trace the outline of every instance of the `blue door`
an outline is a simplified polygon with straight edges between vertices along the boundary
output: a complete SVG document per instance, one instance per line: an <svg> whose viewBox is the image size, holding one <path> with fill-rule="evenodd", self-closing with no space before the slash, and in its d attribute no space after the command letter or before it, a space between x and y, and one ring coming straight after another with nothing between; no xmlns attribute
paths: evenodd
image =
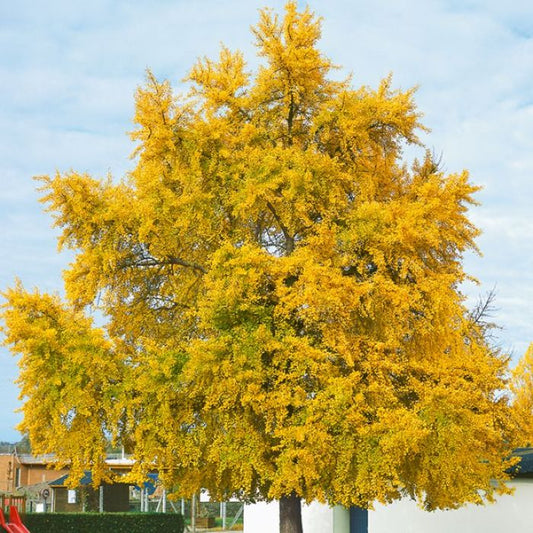
<svg viewBox="0 0 533 533"><path fill-rule="evenodd" d="M357 507L350 507L350 533L368 533L368 510Z"/></svg>

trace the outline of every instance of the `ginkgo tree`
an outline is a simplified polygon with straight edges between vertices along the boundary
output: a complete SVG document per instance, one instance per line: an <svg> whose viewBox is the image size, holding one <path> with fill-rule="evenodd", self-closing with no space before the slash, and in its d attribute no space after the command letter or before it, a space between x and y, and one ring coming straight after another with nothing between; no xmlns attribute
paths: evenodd
<svg viewBox="0 0 533 533"><path fill-rule="evenodd" d="M40 178L42 199L61 231L59 246L73 250L76 257L64 274L66 302L16 286L5 294L6 341L21 357L24 420L21 425L37 451L51 451L82 469L88 462L104 476L102 442L111 435L136 455L136 476L158 467L165 483L184 496L204 487L220 500L234 494L249 500L280 500L280 531L300 532L300 500L367 507L409 495L428 509L457 507L467 502L481 503L508 489L504 484L516 433L507 394L507 358L491 348L482 328L468 311L459 285L468 278L461 263L464 252L476 249L477 230L467 216L477 190L466 172L445 174L429 152L409 166L402 157L406 144L422 146L417 134L423 130L412 90L395 90L389 77L375 89L332 80L333 63L319 51L320 18L288 1L282 17L265 8L253 32L262 64L254 75L248 71L242 54L222 48L218 59L200 59L189 73L190 93L178 96L150 73L136 95L135 169L120 181L71 172ZM83 313L98 308L106 317L105 332L94 327Z"/></svg>

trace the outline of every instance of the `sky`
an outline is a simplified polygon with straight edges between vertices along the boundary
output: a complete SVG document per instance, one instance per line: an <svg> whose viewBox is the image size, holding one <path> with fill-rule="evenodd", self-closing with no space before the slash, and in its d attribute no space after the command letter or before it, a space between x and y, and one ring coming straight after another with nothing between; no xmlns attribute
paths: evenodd
<svg viewBox="0 0 533 533"><path fill-rule="evenodd" d="M169 79L176 90L184 89L182 79L199 56L217 57L221 43L243 51L252 69L258 64L249 27L258 20L258 9L267 5L280 12L285 2L276 0L93 0L89 2L74 0L0 2L0 291L12 285L17 276L28 290L37 286L43 291L62 292L61 273L71 258L68 254L58 254L50 217L41 210L33 176L73 170L104 178L109 172L118 179L132 168L132 145L126 133L133 129L133 94L143 81L147 67L160 79ZM533 181L533 4L528 0L409 0L401 2L394 0L314 0L308 6L323 18L322 51L341 67L339 77L352 73L354 86L367 85L374 87L392 71L394 88L418 87L416 101L431 132L421 136L426 146L442 156L443 167L449 173L468 169L473 182L484 187L477 197L481 205L471 210L470 217L483 233L477 242L484 256L469 254L464 258L465 270L480 281L461 287L470 305L494 288L496 296L493 320L500 325L496 340L517 361L533 338L533 222L530 215ZM16 358L5 348L0 348L0 440L17 441L21 437L14 427L19 420Z"/></svg>

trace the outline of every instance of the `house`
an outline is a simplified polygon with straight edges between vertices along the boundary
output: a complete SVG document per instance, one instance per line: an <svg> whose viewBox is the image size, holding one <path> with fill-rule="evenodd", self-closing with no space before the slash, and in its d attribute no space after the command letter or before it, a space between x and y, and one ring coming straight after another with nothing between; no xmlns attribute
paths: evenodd
<svg viewBox="0 0 533 533"><path fill-rule="evenodd" d="M58 488L58 501L62 502L63 492L59 488L69 472L68 468L55 469L54 464L54 455L34 456L30 454L20 454L14 451L10 453L0 454L0 493L11 494L24 494L28 504L27 508L31 511L38 510L53 510L55 504L52 498L54 494L51 487L52 483L60 482ZM110 454L105 461L112 471L121 474L129 472L133 464L133 460L122 454ZM120 498L116 495L121 489L117 483L115 488L105 487L106 502L110 499L113 503L106 504L106 510L129 510L129 505L116 503ZM85 493L91 491L85 490L83 496L83 505L90 509L99 510L98 496L96 496L96 503L92 506L92 499L85 500ZM61 510L78 510L79 505L82 500L78 499L77 504L68 506L68 502L58 504ZM64 497L68 496L68 489L64 486Z"/></svg>
<svg viewBox="0 0 533 533"><path fill-rule="evenodd" d="M514 494L501 496L494 503L483 506L467 505L457 510L426 512L419 508L414 501L407 499L400 500L389 505L376 504L374 510L368 511L356 508L348 509L338 506L333 508L317 503L302 506L302 516L304 533L447 533L454 531L469 533L499 533L506 531L517 533L524 533L532 531L533 515L531 509L533 498L533 448L515 450L522 459L509 484L514 490ZM279 507L277 502L246 505L244 516L244 533L271 533L279 530Z"/></svg>
<svg viewBox="0 0 533 533"><path fill-rule="evenodd" d="M112 512L125 512L129 511L130 488L129 484L123 483L103 484L96 488L91 485L92 477L90 472L86 472L76 489L69 488L66 484L68 473L50 483L51 495L51 512L82 512L89 511Z"/></svg>
<svg viewBox="0 0 533 533"><path fill-rule="evenodd" d="M19 454L15 451L0 454L0 492L9 493L13 493L22 487L29 487L48 482L68 472L68 469L62 469L56 470L52 468L54 460L53 456L34 456L30 454Z"/></svg>
<svg viewBox="0 0 533 533"><path fill-rule="evenodd" d="M126 512L131 510L135 503L140 503L140 511L149 511L149 498L158 497L165 508L166 502L166 493L159 484L157 473L149 473L147 481L140 487L118 481L111 484L104 483L97 487L92 487L92 474L87 470L76 488L67 487L68 473L49 483L51 491L51 512L85 512L89 511L108 512ZM118 470L114 469L115 473L125 473Z"/></svg>

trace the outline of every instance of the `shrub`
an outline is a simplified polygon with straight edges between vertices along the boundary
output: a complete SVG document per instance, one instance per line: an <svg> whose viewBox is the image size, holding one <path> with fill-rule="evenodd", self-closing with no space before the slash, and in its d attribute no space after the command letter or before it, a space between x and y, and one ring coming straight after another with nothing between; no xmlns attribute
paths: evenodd
<svg viewBox="0 0 533 533"><path fill-rule="evenodd" d="M23 516L23 522L32 533L48 533L52 531L59 533L154 533L162 531L170 533L184 533L184 523L182 514L149 513L31 513Z"/></svg>

